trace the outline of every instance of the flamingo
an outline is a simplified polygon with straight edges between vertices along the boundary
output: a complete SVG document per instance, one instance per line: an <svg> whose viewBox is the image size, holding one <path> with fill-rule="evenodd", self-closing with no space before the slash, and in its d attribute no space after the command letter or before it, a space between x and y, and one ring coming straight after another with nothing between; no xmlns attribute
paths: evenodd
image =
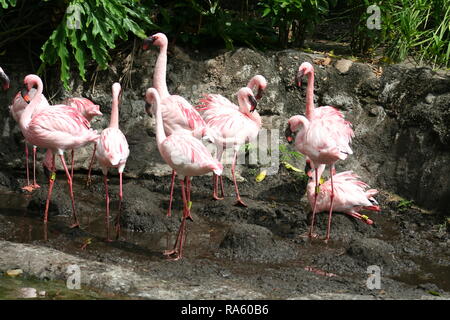
<svg viewBox="0 0 450 320"><path fill-rule="evenodd" d="M373 197L379 192L375 189L369 189L368 185L359 179L359 176L352 171L345 171L337 174L333 173L334 193L333 211L341 212L360 220L369 225L373 225L373 221L366 216L356 212L363 209L374 211L381 211L377 201ZM332 193L331 178L320 185L316 200L316 185L315 176L312 172L309 158L306 162L305 171L309 177L306 191L308 200L312 208L316 205L316 212L328 211ZM326 166L322 164L318 169L318 176L321 176Z"/></svg>
<svg viewBox="0 0 450 320"><path fill-rule="evenodd" d="M177 172L180 181L183 204L183 213L182 220L174 246L172 250L166 250L163 254L169 257L175 255L174 260L182 259L183 253L183 245L185 241L186 225L186 219L192 219L190 212L190 177L202 175L209 172L213 172L218 175L222 174L223 167L221 163L212 157L208 150L199 139L197 139L190 133L183 132L183 133L176 132L169 136L165 133L162 114L161 101L158 92L155 88L149 88L146 92L146 111L148 114L153 113L156 118L156 139L158 148L161 155L164 160L171 168Z"/></svg>
<svg viewBox="0 0 450 320"><path fill-rule="evenodd" d="M238 188L235 175L235 166L238 152L241 146L246 142L255 140L262 125L262 121L257 111L255 111L257 104L255 97L251 89L247 87L242 87L237 94L239 106L237 106L221 95L215 94L207 94L200 101L199 110L202 110L202 115L209 128L212 129L213 140L217 150L217 160L221 161L224 150L230 148L234 148L234 156L231 170L237 199L236 205L247 206L241 199ZM213 192L213 199L220 199L217 194L218 185L218 177L214 175Z"/></svg>
<svg viewBox="0 0 450 320"><path fill-rule="evenodd" d="M112 107L110 123L108 127L102 131L100 137L97 141L96 146L97 144L95 155L103 171L106 197L106 214L105 218L107 229L107 241L110 241L109 236L109 201L107 177L108 172L108 168L118 168L120 182L119 197L119 212L115 224L117 232L117 236L119 235L121 206L123 197L122 188L122 176L126 163L128 157L130 153L128 144L126 138L119 128L119 98L121 91L121 87L119 83L114 83L112 87Z"/></svg>
<svg viewBox="0 0 450 320"><path fill-rule="evenodd" d="M52 173L49 179L49 187L44 216L44 223L48 223L48 211L54 182L56 177L55 160L55 154L58 153L67 176L72 206L74 223L70 227L78 227L79 223L76 214L73 192L72 178L69 172L64 159L64 151L68 149L75 149L97 140L99 136L96 131L91 129L88 121L83 117L79 111L74 108L64 105L56 105L34 114L36 107L41 103L42 99L43 84L41 79L37 75L32 74L25 76L24 83L28 90L37 84L37 92L20 118L19 125L22 132L26 140L36 146L49 149L53 152L52 166Z"/></svg>
<svg viewBox="0 0 450 320"><path fill-rule="evenodd" d="M1 80L3 90L5 91L9 89L10 83L9 77L8 77L1 67L0 68L0 82Z"/></svg>
<svg viewBox="0 0 450 320"><path fill-rule="evenodd" d="M16 94L11 105L9 107L10 113L13 119L18 123L25 109L28 105L37 92L36 88L32 88L29 90L26 88L24 88ZM35 171L36 163L36 157L37 147L33 145L33 184L30 183L29 173L28 152L28 144L25 140L26 169L27 181L27 185L21 188L31 193L35 189L41 188L36 181L36 175ZM35 107L34 115L49 107L50 106L47 100L43 94L41 97L41 102Z"/></svg>
<svg viewBox="0 0 450 320"><path fill-rule="evenodd" d="M318 174L318 168L321 164L330 165L330 180L331 188L327 234L325 239L326 243L329 239L331 224L331 217L334 198L333 177L334 165L336 161L346 159L348 155L353 153L349 145L354 135L350 122L346 121L343 114L338 110L330 106L323 106L318 108L314 108L313 98L314 92L314 70L312 65L307 62L303 62L299 68L297 75L297 83L300 87L302 75L307 75L308 79L307 93L306 102L306 116L297 115L292 117L288 120L288 126L285 133L289 143L293 143L293 132L299 131L295 138L295 149L308 157L311 161L315 170L315 178L316 188L313 212L309 236L312 237L318 192L318 182L320 177Z"/></svg>
<svg viewBox="0 0 450 320"><path fill-rule="evenodd" d="M267 86L267 80L261 75L254 75L250 80L246 86L254 93L256 88L255 100L258 100L262 98L262 95ZM219 108L220 111L223 108L232 108L239 111L239 106L232 103L224 97L217 94L212 96L214 103L209 104L208 107L211 110L214 108ZM218 177L213 174L213 198L216 200L222 200L224 196L223 180L221 175L219 178L221 190L221 195L220 199L217 194L217 181ZM203 110L204 106L200 105L198 109L204 118L205 116ZM208 110L207 115L213 112ZM211 132L208 129L207 127L207 132ZM215 154L218 155L219 151ZM208 135L211 136L211 134Z"/></svg>
<svg viewBox="0 0 450 320"><path fill-rule="evenodd" d="M171 95L168 90L166 80L167 58L168 39L164 33L157 33L144 40L143 46L143 50L148 50L152 44L159 47L159 52L155 66L153 77L153 86L157 91L160 97L161 113L164 121L163 122L165 133L168 136L176 132L186 134L190 134L197 138L201 138L207 135L206 124L195 108L184 98L178 95ZM171 216L171 208L173 197L173 191L176 171L172 171L170 191L170 198L167 216Z"/></svg>
<svg viewBox="0 0 450 320"><path fill-rule="evenodd" d="M94 103L90 100L86 98L82 97L70 97L63 100L62 104L70 106L76 108L90 123L95 116L100 116L104 115L100 112L100 106ZM89 168L88 179L88 184L90 184L90 178L91 168L95 156L96 148L96 144L94 144L94 149ZM74 150L71 150L71 175L73 179L74 161Z"/></svg>

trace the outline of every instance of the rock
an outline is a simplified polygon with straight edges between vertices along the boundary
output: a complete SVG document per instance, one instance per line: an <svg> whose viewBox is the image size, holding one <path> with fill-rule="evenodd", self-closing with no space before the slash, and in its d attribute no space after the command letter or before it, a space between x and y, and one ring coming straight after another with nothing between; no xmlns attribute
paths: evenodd
<svg viewBox="0 0 450 320"><path fill-rule="evenodd" d="M10 276L11 277L16 277L22 274L23 274L23 270L19 269L11 269L6 271L6 275Z"/></svg>
<svg viewBox="0 0 450 320"><path fill-rule="evenodd" d="M19 291L19 298L36 298L37 296L37 290L34 288L20 288Z"/></svg>
<svg viewBox="0 0 450 320"><path fill-rule="evenodd" d="M347 251L350 256L366 264L367 266L372 265L376 265L381 268L393 265L394 255L394 248L389 244L385 241L373 238L369 238L361 241L359 240L355 240L350 243Z"/></svg>
<svg viewBox="0 0 450 320"><path fill-rule="evenodd" d="M353 63L351 60L343 59L341 59L337 61L334 66L340 72L344 74L348 72L351 67Z"/></svg>
<svg viewBox="0 0 450 320"><path fill-rule="evenodd" d="M257 261L262 262L266 261L279 262L285 260L291 260L295 259L297 255L296 251L284 242L276 240L271 232L266 228L260 226L248 224L233 224L229 229L219 247L220 251L218 255L230 257L234 259L248 261Z"/></svg>

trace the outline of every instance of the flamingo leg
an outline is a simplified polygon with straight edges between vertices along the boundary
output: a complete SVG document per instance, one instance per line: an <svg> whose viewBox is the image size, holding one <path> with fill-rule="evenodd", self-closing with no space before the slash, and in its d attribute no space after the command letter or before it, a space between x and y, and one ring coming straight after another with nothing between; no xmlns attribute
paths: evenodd
<svg viewBox="0 0 450 320"><path fill-rule="evenodd" d="M69 189L72 205L73 214L74 222L71 226L71 228L79 227L79 224L78 219L76 213L75 206L75 202L74 198L73 189L72 179L64 159L64 155L63 154L59 154L59 156L63 165L68 181Z"/></svg>
<svg viewBox="0 0 450 320"><path fill-rule="evenodd" d="M118 214L116 218L115 224L116 232L116 238L117 240L120 236L120 220L122 209L123 191L122 172L119 172L119 179L120 183L119 190L119 210Z"/></svg>
<svg viewBox="0 0 450 320"><path fill-rule="evenodd" d="M190 213L190 209L192 204L190 199L191 197L191 178L189 177L185 177L186 181L186 188L187 206L188 213L187 218L188 219L192 221L193 221L193 219Z"/></svg>
<svg viewBox="0 0 450 320"><path fill-rule="evenodd" d="M27 179L27 183L28 187L30 185L29 172L29 164L28 160L29 154L28 149L28 145L25 141L25 146L26 162L26 171Z"/></svg>
<svg viewBox="0 0 450 320"><path fill-rule="evenodd" d="M244 207L248 207L247 206L241 199L238 188L235 175L235 166L237 158L237 151L235 151L231 170L233 178L234 185L235 189L236 195L237 200L235 204L236 205Z"/></svg>
<svg viewBox="0 0 450 320"><path fill-rule="evenodd" d="M47 197L45 210L44 215L44 223L47 224L48 220L48 213L50 201L54 183L56 178L55 160L55 156L53 153L52 164L51 173L49 179L49 184L48 193Z"/></svg>
<svg viewBox="0 0 450 320"><path fill-rule="evenodd" d="M72 148L71 153L71 177L73 181L74 167L74 151Z"/></svg>
<svg viewBox="0 0 450 320"><path fill-rule="evenodd" d="M185 241L186 233L186 220L189 215L187 200L185 184L183 180L180 180L181 186L181 190L183 202L183 214L182 221L179 228L176 241L172 250L167 250L163 252L164 255L169 256L173 254L177 254L178 255L170 260L178 260L182 258L183 246Z"/></svg>
<svg viewBox="0 0 450 320"><path fill-rule="evenodd" d="M216 200L223 200L224 198L224 192L223 185L222 176L217 176L214 172L213 174L213 199ZM222 157L223 151L224 150L219 150L219 148L217 148L217 159L220 163ZM218 180L220 177L221 191L222 195L220 198L218 195Z"/></svg>
<svg viewBox="0 0 450 320"><path fill-rule="evenodd" d="M96 146L96 144L94 144L94 148L90 163L88 171L88 175L86 183L87 186L90 186L91 184L91 172L93 164L95 160Z"/></svg>
<svg viewBox="0 0 450 320"><path fill-rule="evenodd" d="M327 231L326 235L325 242L329 242L328 241L330 237L331 224L333 207L334 197L333 175L333 173L334 165L331 165L330 168L330 177L331 185L330 204L329 215L328 220Z"/></svg>
<svg viewBox="0 0 450 320"><path fill-rule="evenodd" d="M107 174L105 174L104 177L105 194L106 208L105 220L106 232L106 240L107 242L111 241L110 238L110 225L109 221L110 213L110 209L109 205L110 203L108 187L108 183Z"/></svg>
<svg viewBox="0 0 450 320"><path fill-rule="evenodd" d="M28 144L25 141L25 147L26 163L26 167L27 185L21 188L26 191L31 192L33 191L33 186L34 185L30 184L29 164L28 158L29 158Z"/></svg>
<svg viewBox="0 0 450 320"><path fill-rule="evenodd" d="M33 146L33 189L37 189L41 187L36 183L36 155L37 147L35 146Z"/></svg>
<svg viewBox="0 0 450 320"><path fill-rule="evenodd" d="M167 216L170 217L171 215L171 210L173 198L174 184L175 180L176 172L175 170L172 170L171 184L170 187L170 196L169 205L167 213Z"/></svg>
<svg viewBox="0 0 450 320"><path fill-rule="evenodd" d="M319 193L319 183L318 170L319 169L315 168L315 186L314 201L314 205L313 210L312 217L309 234L309 237L316 237L316 236L313 232L315 220L316 209L318 193Z"/></svg>

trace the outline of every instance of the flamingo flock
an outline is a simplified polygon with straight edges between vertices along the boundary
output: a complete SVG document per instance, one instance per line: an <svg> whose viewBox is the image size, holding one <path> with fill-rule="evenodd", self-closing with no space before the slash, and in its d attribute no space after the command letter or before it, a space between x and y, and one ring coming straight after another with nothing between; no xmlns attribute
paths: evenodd
<svg viewBox="0 0 450 320"><path fill-rule="evenodd" d="M254 75L245 86L236 92L237 105L220 94L206 93L195 107L181 96L170 94L166 83L168 39L163 33L157 33L144 40L143 50L148 50L153 45L159 50L153 74L153 87L147 89L144 97L146 114L155 118L156 144L162 158L172 170L168 210L167 215L171 215L175 180L177 176L181 186L182 218L173 248L162 252L169 260L183 259L183 247L186 242L187 220L193 220L191 213L191 177L212 174L213 200L224 200L224 190L222 176L224 170L223 155L227 149L233 152L231 171L237 206L247 207L240 194L235 173L237 157L242 145L256 140L264 122L257 110L258 102L267 86L267 80L261 75ZM110 205L108 189L108 168L117 168L119 176L119 209L115 220L116 240L120 234L120 216L122 211L123 189L122 177L130 151L126 136L119 128L119 108L121 101L122 89L119 83L112 84L112 102L109 126L99 133L91 127L90 123L94 116L101 116L100 107L88 99L80 97L68 98L58 105L50 105L43 93L43 82L37 75L29 74L24 79L24 88L17 92L9 108L11 116L18 124L25 139L27 184L23 189L30 192L40 187L36 180L36 147L48 149L43 165L50 173L43 223L48 224L48 212L53 188L56 178L55 157L59 157L66 176L72 205L72 228L80 226L75 204L73 185L74 150L90 144L95 145L89 169L88 182L91 182L91 169L95 159L99 164L103 174L106 207L105 218L106 241L112 241L110 235ZM309 178L306 194L312 210L312 218L307 236L312 239L318 236L314 233L315 215L319 212L328 211L328 221L325 242L330 239L332 212L341 212L371 226L374 222L358 210L381 211L374 197L379 191L370 188L352 171L336 173L335 166L336 161L344 161L354 153L350 146L354 134L351 123L346 120L342 112L331 106L314 107L314 67L306 61L299 66L295 80L300 88L303 76L307 78L305 115L295 115L288 119L285 135L288 142L294 144L294 148L306 157L305 172ZM33 145L33 179L31 183L28 165L28 144ZM10 87L9 78L0 67L0 80L4 91ZM71 170L66 164L64 152L70 150L72 154ZM205 145L205 140L212 142L216 149L214 156ZM322 183L320 179L325 170L329 166L329 179ZM219 181L221 191L219 197Z"/></svg>

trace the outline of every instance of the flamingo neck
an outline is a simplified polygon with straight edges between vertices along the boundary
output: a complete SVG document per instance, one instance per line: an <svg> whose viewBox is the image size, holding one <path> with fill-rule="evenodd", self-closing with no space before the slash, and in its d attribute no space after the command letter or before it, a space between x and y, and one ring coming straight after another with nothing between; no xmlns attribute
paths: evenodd
<svg viewBox="0 0 450 320"><path fill-rule="evenodd" d="M166 80L167 58L167 44L161 46L157 59L154 71L153 80L153 86L158 92L162 101L165 98L170 95L167 87Z"/></svg>
<svg viewBox="0 0 450 320"><path fill-rule="evenodd" d="M306 93L306 116L308 120L311 120L313 115L314 109L314 71L312 71L307 74L308 80L307 88Z"/></svg>
<svg viewBox="0 0 450 320"><path fill-rule="evenodd" d="M156 125L156 140L158 147L159 149L166 138L166 133L165 135L163 120L160 105L159 99L155 99L156 101L155 109Z"/></svg>
<svg viewBox="0 0 450 320"><path fill-rule="evenodd" d="M33 114L36 108L41 102L42 97L43 85L42 81L39 77L35 76L37 77L33 77L33 84L37 84L37 90L35 94L28 105L23 112L20 118L19 125L25 137L25 132L26 132L32 119Z"/></svg>
<svg viewBox="0 0 450 320"><path fill-rule="evenodd" d="M110 121L109 128L119 128L119 100L118 93L113 93L112 105L111 116Z"/></svg>

